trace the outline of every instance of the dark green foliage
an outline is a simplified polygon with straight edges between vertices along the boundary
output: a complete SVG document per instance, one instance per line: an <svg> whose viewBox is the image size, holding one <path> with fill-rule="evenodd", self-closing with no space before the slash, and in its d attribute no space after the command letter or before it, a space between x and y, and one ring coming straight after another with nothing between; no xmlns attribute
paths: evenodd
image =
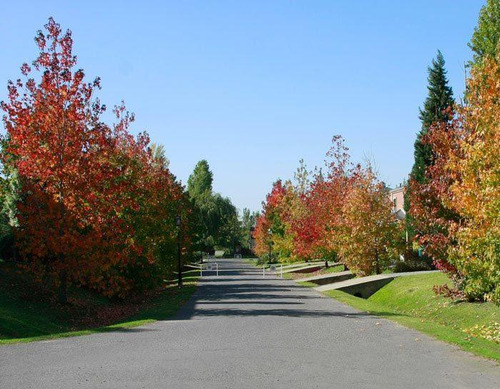
<svg viewBox="0 0 500 389"><path fill-rule="evenodd" d="M419 117L421 121L422 125L414 145L414 163L410 175L410 180L414 180L420 184L425 183L425 172L428 166L432 165L432 153L429 145L423 143L422 140L433 123L451 120L452 114L448 109L454 105L453 93L452 89L448 84L448 80L446 76L445 61L441 52L438 51L436 59L432 60L432 64L428 69L428 95L424 103L424 107L420 111ZM404 206L407 216L406 224L411 239L414 235L412 217L410 210L410 204L412 200L411 192L408 185L407 187Z"/></svg>
<svg viewBox="0 0 500 389"><path fill-rule="evenodd" d="M5 214L1 214L0 217L0 259L11 259L14 255L14 240L13 229L9 224Z"/></svg>
<svg viewBox="0 0 500 389"><path fill-rule="evenodd" d="M468 65L473 66L479 64L484 56L490 56L495 58L500 36L500 0L488 0L486 5L482 7L479 15L478 24L474 31L471 41L468 45L472 50L474 54L473 59Z"/></svg>
<svg viewBox="0 0 500 389"><path fill-rule="evenodd" d="M447 108L452 107L454 103L452 88L448 85L448 81L446 75L445 62L442 54L439 50L437 56L432 62L432 66L428 68L428 96L424 103L424 108L420 110L419 117L422 123L422 127L420 131L417 135L417 139L415 143L414 157L415 159L411 174L411 177L421 184L425 179L425 170L432 162L432 157L429 145L423 145L422 140L423 136L427 133L431 125L435 122L442 122L447 121L451 118L451 114L447 112Z"/></svg>
<svg viewBox="0 0 500 389"><path fill-rule="evenodd" d="M430 270L434 269L432 262L427 256L423 258L411 259L403 261L397 261L394 268L394 273L406 272L423 271Z"/></svg>

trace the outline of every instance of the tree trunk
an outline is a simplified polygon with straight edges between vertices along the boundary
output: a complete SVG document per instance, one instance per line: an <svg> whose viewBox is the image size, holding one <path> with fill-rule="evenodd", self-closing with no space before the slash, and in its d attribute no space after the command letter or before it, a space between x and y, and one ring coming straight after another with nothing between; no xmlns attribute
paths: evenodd
<svg viewBox="0 0 500 389"><path fill-rule="evenodd" d="M61 270L59 274L59 284L60 282L59 289L59 303L62 304L66 304L67 302L67 271L65 270Z"/></svg>
<svg viewBox="0 0 500 389"><path fill-rule="evenodd" d="M381 270L380 268L378 252L376 252L375 255L376 270L376 274L381 274Z"/></svg>

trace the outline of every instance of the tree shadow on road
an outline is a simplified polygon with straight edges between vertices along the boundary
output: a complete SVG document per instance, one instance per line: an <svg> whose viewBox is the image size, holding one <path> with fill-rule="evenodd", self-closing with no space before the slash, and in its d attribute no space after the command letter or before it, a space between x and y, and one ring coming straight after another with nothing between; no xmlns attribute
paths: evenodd
<svg viewBox="0 0 500 389"><path fill-rule="evenodd" d="M302 309L271 309L259 309L255 308L251 309L235 308L210 308L206 309L197 309L192 313L180 314L176 316L174 320L187 320L193 317L255 317L276 316L302 318L314 318L337 317L342 317L347 319L351 319L363 317L380 316L390 316L395 314L387 312L381 313L352 312L350 313L338 311L312 310Z"/></svg>
<svg viewBox="0 0 500 389"><path fill-rule="evenodd" d="M344 311L340 310L334 304L333 300L326 301L324 297L311 290L294 284L274 282L278 280L269 280L265 283L253 283L245 278L232 280L224 279L202 283L193 297L179 313L172 320L188 320L193 318L214 317L261 317L274 316L304 318L342 317L349 319L372 316L393 316L392 312L379 312L375 313L355 312L348 308ZM318 302L320 302L320 308L318 309Z"/></svg>

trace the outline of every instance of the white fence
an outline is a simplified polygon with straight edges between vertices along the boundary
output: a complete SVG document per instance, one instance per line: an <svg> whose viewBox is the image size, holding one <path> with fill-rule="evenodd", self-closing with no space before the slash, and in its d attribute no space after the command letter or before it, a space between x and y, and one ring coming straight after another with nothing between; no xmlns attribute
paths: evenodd
<svg viewBox="0 0 500 389"><path fill-rule="evenodd" d="M218 263L214 262L210 263L210 262L206 264L205 271L210 272L216 271L216 276L219 276L219 268ZM203 277L203 263L200 268L200 276Z"/></svg>
<svg viewBox="0 0 500 389"><path fill-rule="evenodd" d="M199 266L189 266L200 270L200 276L203 277L204 273L207 277L208 273L215 273L215 276L219 276L220 273L229 272L236 272L241 271L245 272L252 271L252 268L240 268L222 267L220 268L218 262L210 262L206 263L203 263ZM262 277L271 276L271 275L278 276L283 279L283 274L284 268L282 264L272 264L270 265L264 265L262 268ZM254 268L255 270L259 271Z"/></svg>

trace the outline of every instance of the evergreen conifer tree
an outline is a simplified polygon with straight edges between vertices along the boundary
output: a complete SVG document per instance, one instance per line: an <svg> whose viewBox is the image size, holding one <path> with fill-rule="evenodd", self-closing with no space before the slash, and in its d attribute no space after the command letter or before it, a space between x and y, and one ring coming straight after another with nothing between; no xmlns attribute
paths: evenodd
<svg viewBox="0 0 500 389"><path fill-rule="evenodd" d="M414 145L414 163L410 175L410 180L414 179L417 183L421 184L425 182L425 169L432 164L432 155L430 147L422 142L423 138L433 123L441 121L447 121L451 119L451 113L446 109L454 105L453 93L452 89L448 84L448 80L446 75L445 62L442 53L438 50L437 57L433 59L432 64L428 69L428 95L424 103L424 107L420 111L419 117L421 121L422 125ZM405 197L405 210L407 214L407 226L410 237L414 236L412 225L412 217L409 213L411 198L411 193L408 185Z"/></svg>
<svg viewBox="0 0 500 389"><path fill-rule="evenodd" d="M414 156L415 159L411 174L411 177L422 183L425 178L425 170L432 162L430 147L422 143L422 138L428 131L433 122L444 121L451 119L450 113L445 110L454 104L452 88L448 85L448 81L446 75L445 62L442 54L439 50L437 56L432 62L432 66L428 68L428 95L424 103L424 108L420 110L419 117L422 123L422 127L418 135L415 143Z"/></svg>

